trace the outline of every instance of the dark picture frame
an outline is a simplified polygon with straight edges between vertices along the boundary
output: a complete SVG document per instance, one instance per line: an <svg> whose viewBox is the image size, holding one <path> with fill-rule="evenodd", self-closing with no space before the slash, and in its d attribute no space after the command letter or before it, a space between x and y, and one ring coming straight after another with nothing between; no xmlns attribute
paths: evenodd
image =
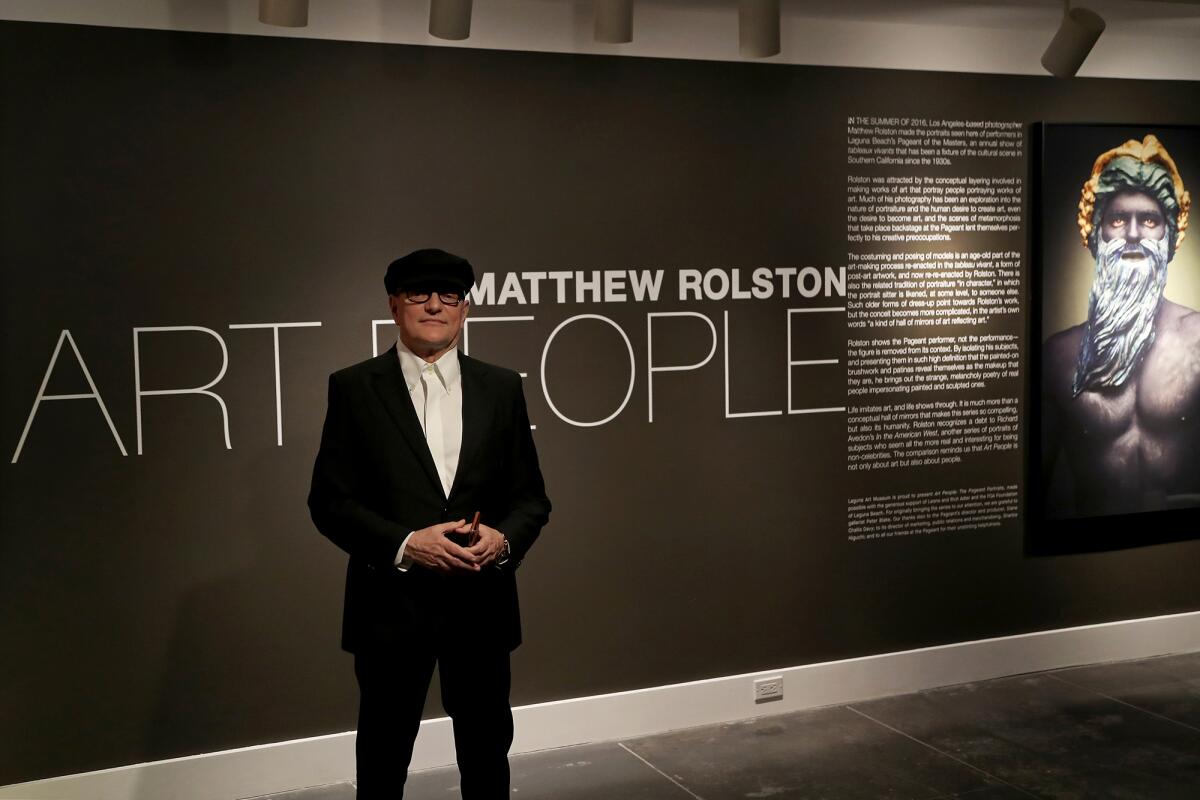
<svg viewBox="0 0 1200 800"><path fill-rule="evenodd" d="M1057 333L1088 320L1088 299L1096 261L1083 243L1078 222L1082 185L1091 176L1096 157L1131 140L1142 141L1148 133L1156 136L1173 158L1189 192L1200 189L1200 127L1145 124L1040 123L1033 130L1032 184L1035 188L1032 213L1033 265L1030 275L1030 396L1026 546L1033 555L1120 549L1200 537L1200 499L1188 506L1098 513L1077 507L1072 466L1064 445L1051 455L1047 450L1062 441L1061 432L1052 428L1056 417L1045 408L1049 376L1046 342ZM1165 296L1193 309L1200 309L1200 236L1193 228L1169 264ZM1185 469L1196 470L1196 483L1200 487L1200 459L1199 455Z"/></svg>

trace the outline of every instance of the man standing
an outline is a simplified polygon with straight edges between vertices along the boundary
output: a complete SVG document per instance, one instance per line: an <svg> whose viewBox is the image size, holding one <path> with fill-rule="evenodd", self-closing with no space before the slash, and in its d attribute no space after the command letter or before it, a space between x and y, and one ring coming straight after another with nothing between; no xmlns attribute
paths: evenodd
<svg viewBox="0 0 1200 800"><path fill-rule="evenodd" d="M1086 322L1053 335L1043 346L1042 485L1049 486L1059 454L1063 455L1073 487L1073 503L1046 509L1052 517L1130 513L1200 504L1200 313L1163 298L1168 266L1185 238L1191 200L1173 159L1155 136L1149 135L1141 142L1132 140L1099 156L1082 192L1078 222L1083 242L1097 263Z"/></svg>
<svg viewBox="0 0 1200 800"><path fill-rule="evenodd" d="M509 699L509 655L521 638L514 571L548 520L550 507L538 465L519 374L461 355L456 348L467 316L474 273L468 261L439 250L419 250L390 263L385 279L391 313L399 330L397 345L381 355L331 375L328 408L307 503L318 530L349 554L341 647L354 654L360 701L356 751L359 800L400 798L434 665L439 668L443 705L452 720L463 797L467 800L509 797L508 753L513 733Z"/></svg>

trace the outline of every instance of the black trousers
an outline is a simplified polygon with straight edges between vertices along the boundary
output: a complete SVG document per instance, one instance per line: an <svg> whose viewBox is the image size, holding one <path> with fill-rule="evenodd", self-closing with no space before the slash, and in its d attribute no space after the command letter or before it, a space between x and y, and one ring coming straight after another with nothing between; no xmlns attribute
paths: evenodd
<svg viewBox="0 0 1200 800"><path fill-rule="evenodd" d="M402 796L427 692L435 664L439 670L442 704L452 721L462 800L501 800L509 797L509 767L507 757L513 738L513 721L509 703L510 679L509 651L504 646L447 640L440 636L438 642L416 644L396 650L355 654L355 672L361 693L356 746L358 800L399 800Z"/></svg>

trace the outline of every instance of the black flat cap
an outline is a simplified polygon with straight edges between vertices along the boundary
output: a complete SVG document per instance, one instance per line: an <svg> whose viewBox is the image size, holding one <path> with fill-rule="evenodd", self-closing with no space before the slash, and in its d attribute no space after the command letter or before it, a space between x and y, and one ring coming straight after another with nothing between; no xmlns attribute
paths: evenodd
<svg viewBox="0 0 1200 800"><path fill-rule="evenodd" d="M385 286L389 295L393 295L402 289L418 286L432 287L441 285L454 287L466 292L475 284L475 278L473 268L467 260L439 249L431 248L417 250L390 262L385 275Z"/></svg>

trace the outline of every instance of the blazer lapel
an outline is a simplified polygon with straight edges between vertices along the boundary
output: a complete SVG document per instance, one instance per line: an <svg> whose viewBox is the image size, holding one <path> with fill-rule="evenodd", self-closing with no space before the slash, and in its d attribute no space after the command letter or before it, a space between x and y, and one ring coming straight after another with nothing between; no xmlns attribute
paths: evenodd
<svg viewBox="0 0 1200 800"><path fill-rule="evenodd" d="M474 362L468 357L460 353L459 357L462 397L462 437L458 462L450 494L452 497L462 482L464 473L477 452L485 434L486 420L488 404L485 394L486 388L476 371Z"/></svg>
<svg viewBox="0 0 1200 800"><path fill-rule="evenodd" d="M408 389L399 363L395 345L380 357L379 368L374 375L374 389L410 447L414 455L439 495L445 497L443 488L417 415L408 393Z"/></svg>

